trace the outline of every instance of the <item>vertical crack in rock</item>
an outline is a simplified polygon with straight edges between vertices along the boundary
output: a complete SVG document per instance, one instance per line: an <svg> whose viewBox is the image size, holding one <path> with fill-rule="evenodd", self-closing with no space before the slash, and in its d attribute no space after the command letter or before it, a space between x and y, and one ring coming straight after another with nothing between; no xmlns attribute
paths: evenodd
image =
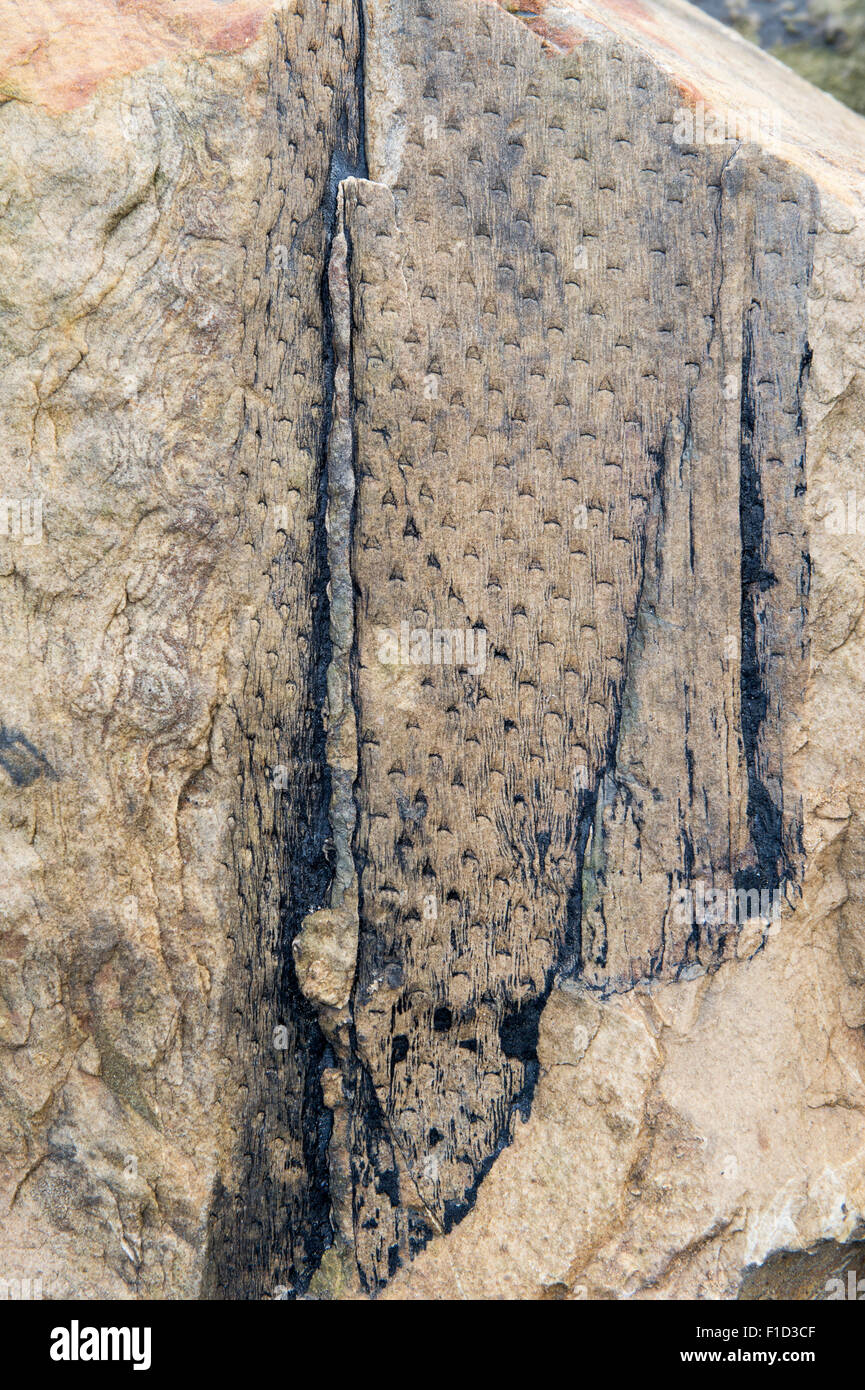
<svg viewBox="0 0 865 1390"><path fill-rule="evenodd" d="M779 887L782 856L781 807L773 800L760 774L758 755L760 735L768 715L767 664L760 660L758 625L760 608L777 578L767 567L764 540L766 519L758 469L754 455L754 436L756 428L756 407L754 373L754 317L760 313L760 304L752 304L744 317L741 398L741 479L740 494L742 603L741 608L741 691L742 735L748 776L748 813L756 857L756 866L738 872L737 881L742 887L772 889Z"/></svg>
<svg viewBox="0 0 865 1390"><path fill-rule="evenodd" d="M352 845L355 822L354 784L357 776L357 731L351 685L354 594L349 562L355 486L349 374L350 304L347 271L347 246L343 218L343 182L336 190L335 229L331 239L326 272L326 323L332 347L332 388L329 392L327 460L323 478L325 501L323 528L326 535L327 596L328 632L327 636L325 752L330 790L328 816L333 863L326 905L305 916L301 931L292 944L299 983L306 997L319 1006L339 1010L346 1007L354 977L358 927L358 892Z"/></svg>
<svg viewBox="0 0 865 1390"><path fill-rule="evenodd" d="M807 670L806 626L810 565L804 531L805 427L802 402L811 355L807 340L806 294L811 277L815 211L813 191L806 185L782 187L777 180L765 180L754 203L750 298L743 320L740 447L741 603L741 723L748 784L748 814L752 846L751 862L736 872L736 887L767 897L782 888L795 894L803 855L801 805L784 783L785 731L801 702Z"/></svg>
<svg viewBox="0 0 865 1390"><path fill-rule="evenodd" d="M351 834L352 730L345 685L346 600L342 559L351 491L340 468L345 429L344 344L334 342L327 281L340 171L357 165L361 138L357 83L361 55L359 15L349 0L284 13L275 21L267 122L261 131L271 175L259 218L267 261L259 270L251 259L251 293L256 299L247 346L252 383L244 428L255 458L249 481L250 589L257 593L263 571L269 589L253 615L247 684L236 707L243 756L234 842L241 910L236 948L235 995L230 1032L230 1078L237 1089L238 1145L216 1195L210 1238L210 1286L217 1296L289 1298L303 1293L333 1240L330 1142L333 1134L332 1075L339 1037L332 1018L330 966L344 960L345 922L351 938L352 874L346 867L346 837ZM335 910L341 927L331 938L324 913Z"/></svg>
<svg viewBox="0 0 865 1390"><path fill-rule="evenodd" d="M344 215L344 175L350 166L342 151L333 157L329 187L332 205L325 272L322 278L327 390L326 429L326 465L322 475L323 512L321 533L326 543L328 621L325 719L325 751L329 786L328 825L332 858L332 871L324 905L307 914L292 947L300 989L318 1010L321 1026L333 1049L332 1063L323 1076L325 1100L334 1117L328 1152L332 1226L339 1239L339 1257L346 1256L353 1246L353 1232L347 1103L351 1041L349 1000L355 974L358 934L358 878L354 863L355 785L357 774L357 728L353 695L354 591L350 565L355 495L355 467L351 396L351 304L348 277L348 247Z"/></svg>
<svg viewBox="0 0 865 1390"><path fill-rule="evenodd" d="M352 71L353 101L345 106L340 124L340 145L334 150L329 170L325 219L327 239L321 285L325 402L323 424L324 462L319 481L319 508L316 532L327 577L322 611L327 616L327 633L321 633L319 648L326 673L325 756L330 787L328 817L333 863L326 904L306 916L292 947L300 985L307 998L324 1009L346 1009L355 972L358 926L358 883L354 862L355 792L358 764L352 666L354 658L354 587L350 563L355 505L355 445L352 418L351 347L351 297L348 278L349 249L344 214L345 180L366 174L364 122L364 20L361 0L353 0L356 29L356 60Z"/></svg>
<svg viewBox="0 0 865 1390"><path fill-rule="evenodd" d="M322 1290L338 1275L341 1260L353 1274L354 1231L348 1099L353 1086L350 995L355 975L358 936L359 888L354 859L356 818L355 787L358 770L358 741L354 697L354 583L350 567L355 509L355 443L352 418L350 250L345 219L345 188L365 175L363 66L364 36L362 5L354 9L357 38L353 101L340 125L340 143L330 160L325 217L327 236L321 285L325 402L323 421L324 463L320 474L316 534L326 581L321 609L328 626L318 634L317 648L326 683L322 717L328 798L327 825L331 872L325 896L304 917L291 946L300 991L317 1010L319 1022L331 1050L322 1078L324 1101L333 1117L327 1153L331 1227L337 1239L336 1263L316 1281Z"/></svg>
<svg viewBox="0 0 865 1390"><path fill-rule="evenodd" d="M365 1292L376 1292L397 1269L400 1249L418 1250L431 1235L429 1224L404 1208L420 1203L356 1047L350 998L355 976L362 904L356 862L358 731L356 715L357 654L354 615L357 594L351 561L355 539L357 446L353 422L351 246L348 209L377 189L365 179L362 146L354 167L342 152L335 157L331 177L334 213L326 282L323 286L330 361L329 423L326 482L327 502L326 519L330 617L326 746L331 793L329 815L335 866L326 906L308 915L293 948L302 990L318 1006L321 1025L333 1048L335 1065L324 1074L325 1098L335 1115L329 1153L333 1229L337 1236L335 1258L314 1285L315 1292L332 1291L335 1284L358 1278ZM381 1211L382 1203L390 1216L393 1230Z"/></svg>

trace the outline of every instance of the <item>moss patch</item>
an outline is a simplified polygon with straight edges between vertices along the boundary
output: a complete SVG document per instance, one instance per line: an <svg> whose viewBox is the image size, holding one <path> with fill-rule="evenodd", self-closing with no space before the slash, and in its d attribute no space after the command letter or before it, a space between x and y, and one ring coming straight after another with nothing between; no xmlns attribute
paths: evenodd
<svg viewBox="0 0 865 1390"><path fill-rule="evenodd" d="M795 70L798 74L861 114L865 114L865 20L855 39L840 45L798 43L778 46L770 50L775 56Z"/></svg>

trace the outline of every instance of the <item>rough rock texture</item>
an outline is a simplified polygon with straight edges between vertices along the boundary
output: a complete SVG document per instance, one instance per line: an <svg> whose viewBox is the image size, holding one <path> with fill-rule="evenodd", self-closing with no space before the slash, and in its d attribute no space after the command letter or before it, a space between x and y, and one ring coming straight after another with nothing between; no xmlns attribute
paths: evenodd
<svg viewBox="0 0 865 1390"><path fill-rule="evenodd" d="M865 1233L865 827L861 811L865 557L857 494L865 419L865 124L678 0L577 0L508 10L487 0L341 0L72 6L53 0L27 12L7 4L0 69L1 597L7 677L0 746L4 882L0 912L0 1194L5 1277L41 1277L51 1297L663 1298L818 1297Z"/></svg>

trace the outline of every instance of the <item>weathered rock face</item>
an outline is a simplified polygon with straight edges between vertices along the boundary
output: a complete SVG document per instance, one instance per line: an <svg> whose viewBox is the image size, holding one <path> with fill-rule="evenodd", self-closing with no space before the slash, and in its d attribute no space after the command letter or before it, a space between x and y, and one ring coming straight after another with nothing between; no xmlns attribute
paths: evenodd
<svg viewBox="0 0 865 1390"><path fill-rule="evenodd" d="M865 1227L865 953L860 904L864 565L857 507L865 399L864 125L682 4L583 0L508 12L487 0L144 4L107 10L101 42L58 0L37 35L9 30L2 126L3 640L9 644L0 761L3 866L1 1012L3 1265L59 1297L751 1297L811 1286L793 1262L813 1250L828 1279Z"/></svg>

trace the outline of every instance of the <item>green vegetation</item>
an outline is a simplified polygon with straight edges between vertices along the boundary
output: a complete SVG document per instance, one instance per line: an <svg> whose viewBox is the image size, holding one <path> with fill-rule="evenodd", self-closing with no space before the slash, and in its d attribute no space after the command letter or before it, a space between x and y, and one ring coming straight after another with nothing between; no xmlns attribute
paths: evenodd
<svg viewBox="0 0 865 1390"><path fill-rule="evenodd" d="M808 17L818 26L819 36L812 40L797 38L791 42L773 46L771 52L805 78L860 113L865 114L865 3L861 0L811 0Z"/></svg>

